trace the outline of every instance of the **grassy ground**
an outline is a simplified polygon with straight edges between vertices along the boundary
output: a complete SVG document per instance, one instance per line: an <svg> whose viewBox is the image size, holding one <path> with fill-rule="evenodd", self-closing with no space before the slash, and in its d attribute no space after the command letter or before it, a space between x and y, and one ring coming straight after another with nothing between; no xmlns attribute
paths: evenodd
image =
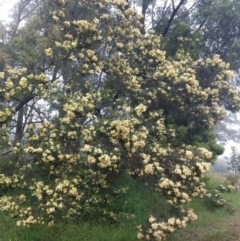
<svg viewBox="0 0 240 241"><path fill-rule="evenodd" d="M194 201L192 205L194 210L198 215L198 220L190 224L186 229L178 231L169 237L166 241L179 241L183 240L200 241L236 241L240 240L240 194L233 193L223 195L227 199L231 198L231 205L227 206L227 207L212 211L207 208L204 205L201 200ZM232 205L235 209L235 213L232 212Z"/></svg>
<svg viewBox="0 0 240 241"><path fill-rule="evenodd" d="M228 202L227 206L217 209L212 209L207 206L206 205L203 200L199 199L193 201L191 205L192 207L198 215L198 220L192 223L185 229L179 230L170 236L166 241L182 241L186 240L197 241L240 241L240 193L237 193L235 190L230 193L224 193L223 196ZM225 184L226 182L225 177L217 175L211 175L208 184L208 188L215 188L219 186L219 184Z"/></svg>
<svg viewBox="0 0 240 241"><path fill-rule="evenodd" d="M146 195L146 199L142 200L142 194L147 191L136 186L132 186L133 192L130 193L129 200L129 207L130 211L136 214L136 218L132 220L121 222L117 225L109 224L107 225L100 222L94 222L90 224L89 222L81 222L74 224L66 224L62 222L51 228L46 228L37 225L30 228L21 228L15 226L15 222L4 214L0 214L0 241L136 241L136 226L142 222L149 211L149 206L153 206L152 211L157 207L164 210L164 206L160 200L156 207L156 200L151 200L157 198ZM223 208L213 210L201 199L194 200L191 204L191 206L198 215L198 220L192 223L186 228L182 230L178 230L166 239L169 241L183 241L187 240L192 241L240 241L240 194L235 192L223 194L224 198L230 200L229 205L227 205ZM214 188L225 182L224 177L213 175L208 182L208 187ZM235 211L233 212L232 207ZM167 211L166 209L163 213Z"/></svg>

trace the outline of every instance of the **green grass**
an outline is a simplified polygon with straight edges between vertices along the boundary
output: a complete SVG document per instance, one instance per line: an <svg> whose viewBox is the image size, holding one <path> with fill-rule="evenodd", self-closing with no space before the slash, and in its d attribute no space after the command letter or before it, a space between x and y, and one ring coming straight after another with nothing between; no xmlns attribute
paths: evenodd
<svg viewBox="0 0 240 241"><path fill-rule="evenodd" d="M61 222L50 228L39 225L35 225L29 228L17 227L14 220L2 213L0 215L0 241L137 241L136 234L136 226L144 222L150 213L157 215L167 216L170 210L159 197L157 194L152 194L150 189L131 180L130 187L130 191L125 201L120 199L116 208L120 209L123 202L125 202L124 209L130 213L134 214L135 218L128 220L121 220L116 224L104 223L99 220L75 223L67 223ZM222 208L212 210L207 207L203 199L197 199L193 200L190 206L198 215L198 220L188 225L185 229L179 230L168 236L166 241L183 241L187 240L192 241L236 241L240 236L240 230L239 226L240 220L240 194L234 191L230 193L224 193L223 197L228 200L230 204ZM215 188L225 183L225 177L215 175L208 178L207 183L208 187ZM232 207L235 211L233 212Z"/></svg>
<svg viewBox="0 0 240 241"><path fill-rule="evenodd" d="M103 225L96 223L95 225L86 223L86 224L81 223L77 224L56 225L54 228L48 228L37 225L33 226L30 228L23 228L12 226L14 225L9 226L1 227L1 240L8 241L6 240L23 241L54 241L52 240L67 241L65 240L72 241L86 240L92 241L96 240L103 241L120 240L118 241L131 240L136 240L134 230L130 227L126 225L122 225L118 227L111 227L111 225Z"/></svg>
<svg viewBox="0 0 240 241"><path fill-rule="evenodd" d="M17 227L15 226L15 222L4 214L1 214L0 221L0 241L56 241L77 241L81 240L86 241L126 241L136 241L136 223L127 221L128 222L123 222L117 225L95 222L89 223L91 222L68 223L59 223L54 226L50 228L39 225L35 225L30 227L31 228Z"/></svg>
<svg viewBox="0 0 240 241"><path fill-rule="evenodd" d="M125 199L117 200L115 207L116 211L120 210L129 213L129 216L134 213L134 216L128 220L124 219L120 219L117 223L103 222L97 218L94 220L84 222L80 221L77 223L67 223L61 222L50 228L39 225L34 225L29 228L19 227L15 227L15 221L4 214L0 214L0 241L67 241L132 241L136 241L136 233L138 225L146 221L150 213L158 213L160 208L162 216L168 215L168 210L165 202L161 200L160 195L151 191L149 187L145 186L144 182L140 183L136 182L134 179L132 179L118 185L125 186L129 186L129 192Z"/></svg>
<svg viewBox="0 0 240 241"><path fill-rule="evenodd" d="M240 221L240 194L235 191L230 192L232 193L223 193L222 197L229 201L224 207L216 209L214 207L211 211L207 205L206 207L204 200L198 199L192 201L191 206L194 210L198 216L198 220L188 225L185 229L177 231L167 238L167 241L183 241L187 240L202 241L234 241L240 239L240 229L237 225ZM207 187L211 189L219 187L220 184L227 184L225 176L217 175L216 174L206 178L207 182Z"/></svg>
<svg viewBox="0 0 240 241"><path fill-rule="evenodd" d="M205 207L203 200L196 200L191 204L194 210L198 216L198 220L188 225L186 229L176 231L166 240L169 241L193 240L196 241L225 241L229 240L234 241L234 236L236 236L235 231L229 229L228 222L233 218L236 213L229 212L228 207L221 208L216 210L212 211Z"/></svg>

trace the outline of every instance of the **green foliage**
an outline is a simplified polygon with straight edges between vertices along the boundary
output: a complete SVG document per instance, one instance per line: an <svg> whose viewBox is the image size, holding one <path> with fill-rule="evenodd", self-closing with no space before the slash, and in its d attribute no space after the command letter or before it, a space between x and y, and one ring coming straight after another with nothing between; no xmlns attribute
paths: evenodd
<svg viewBox="0 0 240 241"><path fill-rule="evenodd" d="M226 176L226 178L230 185L235 186L235 184L236 184L238 179L238 175L236 175L233 173L229 174Z"/></svg>
<svg viewBox="0 0 240 241"><path fill-rule="evenodd" d="M226 192L231 192L234 188L234 187L230 185L226 186L220 185L218 189L219 189L219 191L223 193Z"/></svg>
<svg viewBox="0 0 240 241"><path fill-rule="evenodd" d="M224 176L216 175L211 176L207 174L204 178L204 182L206 183L206 189L207 191L203 198L204 204L208 209L213 211L213 210L224 207L229 210L229 214L232 210L233 212L232 206L229 200L226 199L223 195L223 193L231 193L234 188L235 187L228 183Z"/></svg>
<svg viewBox="0 0 240 241"><path fill-rule="evenodd" d="M193 59L197 59L199 56L200 52L203 47L203 43L201 39L201 36L199 32L193 32L191 29L191 25L189 25L189 22L187 23L179 19L175 19L172 24L171 27L169 34L164 38L165 45L164 46L168 56L173 57L177 55L180 50L186 51ZM161 33L163 31L162 30L158 24L162 24L162 19L159 19L157 24L155 28L157 33Z"/></svg>
<svg viewBox="0 0 240 241"><path fill-rule="evenodd" d="M104 223L101 216L92 216L78 221L74 223L66 220L59 219L53 227L47 227L36 224L29 227L15 227L15 219L11 219L3 213L0 218L0 226L1 238L8 240L11 239L22 241L39 240L80 240L107 240L111 241L128 240L132 240L136 241L136 226L140 223L146 223L146 216L153 212L157 216L167 219L174 214L174 210L164 200L159 193L154 192L153 188L145 185L144 181L140 182L132 178L127 177L115 185L122 187L128 186L128 191L125 196L118 199L116 201L113 208L114 213L120 212L123 214L115 223L108 219ZM9 232L9 227L12 232Z"/></svg>
<svg viewBox="0 0 240 241"><path fill-rule="evenodd" d="M136 181L135 179L128 179L121 185L128 185L130 188L126 198L129 202L129 210L134 210L135 218L129 219L123 219L116 223L104 222L96 220L86 220L83 222L72 223L68 221L59 220L53 227L47 227L37 224L30 227L15 227L15 220L2 213L0 217L0 238L4 240L29 241L35 240L48 241L46 240L55 241L59 240L62 241L68 240L73 241L81 240L86 241L90 240L93 241L113 241L126 240L135 241L137 240L135 230L138 223L143 221L151 208L155 208L155 210L160 216L162 212L168 215L172 212L163 202L161 203L158 198L152 198L150 190L144 184L140 185ZM233 230L237 221L238 213L240 211L239 200L239 195L235 192L227 192L222 194L226 200L231 199L231 205L226 204L225 206L219 209L210 210L205 205L203 199L195 199L190 203L191 207L195 210L198 215L198 220L190 224L186 229L178 230L174 233L168 236L166 240L170 241L187 240L202 240L211 241L213 237L219 237L223 233L219 231L219 224L224 230L228 230L228 232L224 232L223 240L234 240L234 237L239 236L235 232L240 230ZM215 175L210 179L212 184L214 183L218 185L220 180L225 180ZM209 227L204 233L206 226Z"/></svg>
<svg viewBox="0 0 240 241"><path fill-rule="evenodd" d="M240 171L240 156L237 149L235 149L237 148L232 146L231 149L232 149L228 162L229 167L230 165L230 171L231 169L234 173L235 174L239 173Z"/></svg>
<svg viewBox="0 0 240 241"><path fill-rule="evenodd" d="M235 30L239 24L240 19L238 13L240 6L239 1L234 0L232 1L215 0L213 1L205 1L201 3L194 17L196 25L200 26L199 31L201 34L202 39L205 44L204 49L203 47L202 52L208 56L211 56L216 53L220 55L222 59L231 64L231 68L237 70L239 67L239 32Z"/></svg>
<svg viewBox="0 0 240 241"><path fill-rule="evenodd" d="M176 56L180 49L186 51L193 59L197 59L203 56L211 57L215 54L219 54L222 59L230 64L231 68L237 71L239 68L239 34L238 27L240 20L238 13L240 8L239 1L235 0L231 1L217 0L209 0L203 1L196 2L194 10L187 9L186 6L182 6L170 25L168 33L164 38L165 45L164 46L168 56ZM160 6L155 22L155 29L157 33L162 34L172 13L170 9L165 6Z"/></svg>
<svg viewBox="0 0 240 241"><path fill-rule="evenodd" d="M0 176L0 209L15 218L18 226L29 226L39 224L52 226L60 221L67 220L71 222L102 221L112 224L139 216L137 238L160 240L178 228L185 228L188 223L197 219L197 216L189 206L191 199L198 196L203 197L205 193L205 185L200 179L209 169L213 160L222 150L216 143L212 130L214 124L223 119L227 110L236 111L240 108L239 92L230 85L229 79L233 77L228 65L222 61L219 55L198 59L193 51L187 52L186 44L179 44L175 51L171 45L166 53L167 42L151 29L146 35L142 34L141 15L131 8L122 0L111 1L83 0L78 3L72 0L43 1L37 13L20 29L10 36L4 50L8 55L9 62L0 74L2 98L0 116L2 139L4 143L1 148L10 152L13 168L9 172L3 163ZM189 34L189 28L176 20L175 25L177 35ZM161 208L166 211L159 212Z"/></svg>
<svg viewBox="0 0 240 241"><path fill-rule="evenodd" d="M222 207L226 204L226 200L223 198L222 197L221 193L216 189L214 189L212 190L206 194L204 198L205 204L210 210L214 210L216 208ZM222 188L221 191L222 193Z"/></svg>

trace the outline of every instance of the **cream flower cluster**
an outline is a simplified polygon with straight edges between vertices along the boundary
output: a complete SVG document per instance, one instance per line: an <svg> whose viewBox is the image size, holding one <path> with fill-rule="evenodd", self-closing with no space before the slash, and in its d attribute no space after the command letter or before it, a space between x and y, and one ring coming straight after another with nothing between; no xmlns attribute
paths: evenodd
<svg viewBox="0 0 240 241"><path fill-rule="evenodd" d="M197 217L192 210L185 210L185 206L195 196L203 196L205 192L204 184L200 182L201 176L208 171L213 153L207 149L185 144L178 136L177 121L188 122L184 128L194 130L200 125L207 130L224 117L225 108L222 104L226 97L230 109L235 110L239 109L240 103L238 92L230 86L228 80L232 75L227 66L218 56L193 62L189 56L179 53L176 60L168 59L162 48L161 38L151 30L145 35L141 35L141 16L132 9L119 10L128 3L122 0L79 0L79 7L97 9L93 16L84 17L80 14L78 19L73 20L65 6L69 7L67 0L55 0L51 3L54 7L51 13L56 27L54 34L45 47L45 57L50 63L56 60L62 63L69 70L61 70L65 74L71 73L66 78L58 75L60 71L56 66L50 66L47 74L29 74L26 68L16 70L9 67L0 74L0 79L6 81L1 90L5 98L0 113L0 122L6 124L1 126L1 133L8 132L7 121L14 113L11 104L19 96L23 99L34 89L34 100L43 100L50 106L57 106L54 117L36 108L35 103L28 103L27 109L33 111L39 120L26 127L24 142L9 145L17 158L25 160L27 155L31 157L31 162L22 164L19 171L23 176L0 174L0 187L17 189L22 194L15 196L0 196L0 207L19 219L17 225L29 225L37 222L44 224L53 225L57 215L67 218L76 218L96 212L115 220L117 215L108 204L114 202L117 194L126 193L123 189L115 187L115 180L126 175L154 180L158 191L166 198L167 202L180 210L182 215L159 221L151 216L148 221L149 228L144 231L143 226L139 226L138 239L161 240L165 238L167 233L172 232L177 228L183 228ZM211 73L206 84L201 76L202 72ZM31 208L36 202L40 208ZM56 79L52 79L54 75L57 71ZM225 97L220 93L226 93Z"/></svg>
<svg viewBox="0 0 240 241"><path fill-rule="evenodd" d="M193 221L197 219L197 215L194 213L192 209L191 209L186 212L187 216L184 216L181 221L181 219L173 217L168 219L166 222L157 222L156 218L152 216L149 217L148 221L149 225L149 229L145 233L141 225L138 228L137 238L140 240L144 239L145 240L152 240L152 237L157 241L165 240L167 234L170 233L174 232L176 228L185 228L188 222Z"/></svg>

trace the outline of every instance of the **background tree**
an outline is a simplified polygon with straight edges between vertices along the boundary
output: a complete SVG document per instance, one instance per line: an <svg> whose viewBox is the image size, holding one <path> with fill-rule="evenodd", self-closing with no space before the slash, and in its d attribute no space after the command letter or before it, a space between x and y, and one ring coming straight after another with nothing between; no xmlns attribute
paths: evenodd
<svg viewBox="0 0 240 241"><path fill-rule="evenodd" d="M230 63L231 69L238 70L238 63L239 29L239 16L237 16L239 5L239 1L228 1L228 2L219 0L207 1L200 0L187 3L187 1L173 1L169 4L170 1L166 1L161 5L157 5L153 21L154 29L160 34L166 37L166 49L169 54L174 55L179 48L183 48L194 58L207 57L211 57L217 53L226 62Z"/></svg>
<svg viewBox="0 0 240 241"><path fill-rule="evenodd" d="M229 158L228 163L230 167L230 171L231 169L234 173L235 174L236 174L240 172L240 157L238 151L236 147L232 146L231 149L231 151L232 149L231 154Z"/></svg>
<svg viewBox="0 0 240 241"><path fill-rule="evenodd" d="M239 30L239 23L240 19L237 13L239 11L240 5L238 1L225 1L218 0L214 1L206 1L199 5L198 10L194 16L195 23L197 27L197 31L201 33L202 40L204 44L204 49L203 54L206 56L212 56L215 54L219 54L222 59L230 64L232 69L237 70L239 69Z"/></svg>

